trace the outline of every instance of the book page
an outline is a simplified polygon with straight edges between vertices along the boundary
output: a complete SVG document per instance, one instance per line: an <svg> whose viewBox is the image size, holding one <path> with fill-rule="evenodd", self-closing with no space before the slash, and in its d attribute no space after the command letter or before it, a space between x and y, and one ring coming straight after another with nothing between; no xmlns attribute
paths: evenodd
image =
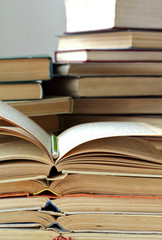
<svg viewBox="0 0 162 240"><path fill-rule="evenodd" d="M31 210L41 210L41 208L44 208L46 204L49 200L47 197L32 198L16 197L14 198L6 198L8 199L1 198L0 201L0 212L9 212L14 211Z"/></svg>
<svg viewBox="0 0 162 240"><path fill-rule="evenodd" d="M65 159L69 157L75 161L76 161L77 164L77 159L81 158L81 160L86 159L87 156L87 163L88 163L91 156L95 161L95 157L98 156L106 157L106 159L112 157L117 157L119 158L125 156L124 160L121 161L131 162L131 158L136 159L134 163L138 163L137 159L141 160L142 158L142 164L146 163L148 167L151 162L155 163L162 164L162 153L153 145L148 142L135 137L125 137L121 136L119 137L113 137L107 138L101 139L97 139L81 144L78 146L74 148L66 154L66 158ZM66 163L67 165L67 160Z"/></svg>
<svg viewBox="0 0 162 240"><path fill-rule="evenodd" d="M17 137L23 138L30 141L35 142L33 143L37 144L37 139L35 139L35 137L31 135L27 132L20 128L13 126L0 126L0 135L9 135ZM2 140L2 137L1 138Z"/></svg>
<svg viewBox="0 0 162 240"><path fill-rule="evenodd" d="M42 226L47 227L54 223L55 223L56 220L55 217L50 215L50 214L42 212L36 211L19 211L18 215L16 210L12 212L5 212L1 213L0 211L0 224L4 224L20 223L24 224L33 223L38 223ZM26 227L25 224L24 227ZM2 226L4 225L0 225Z"/></svg>
<svg viewBox="0 0 162 240"><path fill-rule="evenodd" d="M51 157L51 155L46 147L39 142L38 139L37 139L32 135L24 130L18 127L12 126L0 126L0 142L1 144L2 136L6 135L18 137L29 141L33 143L39 147L39 149L42 149L47 155L49 159L50 160L52 160L53 163L53 159L51 159Z"/></svg>
<svg viewBox="0 0 162 240"><path fill-rule="evenodd" d="M7 104L1 101L0 102L0 118L24 130L35 138L37 141L38 142L47 149L50 154L51 151L51 147L50 136L40 127L33 121L20 112L13 108Z"/></svg>
<svg viewBox="0 0 162 240"><path fill-rule="evenodd" d="M1 239L6 240L11 240L9 239L16 240L20 239L27 240L52 240L59 235L58 233L53 231L53 230L48 229L48 231L44 230L46 229L41 229L39 228L39 224L35 224L36 227L33 227L34 224L28 224L30 228L22 228L24 227L23 224L20 224L20 228L16 227L17 228L0 228L0 233ZM19 225L17 222L15 225Z"/></svg>
<svg viewBox="0 0 162 240"><path fill-rule="evenodd" d="M57 137L58 143L59 159L62 157L69 151L75 147L85 142L101 138L117 136L162 136L162 129L153 126L145 123L135 122L93 122L95 123L90 123L82 124L72 127L67 130L63 132Z"/></svg>
<svg viewBox="0 0 162 240"><path fill-rule="evenodd" d="M14 164L15 159L16 160L20 160L20 164L22 163L23 165L23 160L29 160L29 163L35 162L36 161L44 163L49 165L53 165L49 158L44 151L42 151L40 147L37 146L37 145L23 139L18 138L14 136L3 135L3 137L2 138L0 134L0 150L1 148L0 155L0 163L7 164L12 168L11 164ZM7 160L11 160L12 158L13 162L13 163L7 161L5 162L3 161ZM3 170L0 170L0 178L3 173ZM10 173L11 170L7 172Z"/></svg>

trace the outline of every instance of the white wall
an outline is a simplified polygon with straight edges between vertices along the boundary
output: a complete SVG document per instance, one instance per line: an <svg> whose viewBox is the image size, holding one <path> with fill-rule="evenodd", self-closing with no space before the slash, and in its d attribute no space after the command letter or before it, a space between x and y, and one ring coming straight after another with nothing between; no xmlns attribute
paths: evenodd
<svg viewBox="0 0 162 240"><path fill-rule="evenodd" d="M65 17L64 0L0 0L0 57L9 56L31 55L36 54L47 54L53 57L54 55L54 51L57 50L57 35L62 34L65 30Z"/></svg>

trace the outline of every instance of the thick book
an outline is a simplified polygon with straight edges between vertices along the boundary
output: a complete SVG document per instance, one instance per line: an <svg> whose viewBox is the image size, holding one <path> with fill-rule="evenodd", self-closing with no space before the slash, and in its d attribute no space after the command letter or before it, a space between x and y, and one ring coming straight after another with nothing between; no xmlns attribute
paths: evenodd
<svg viewBox="0 0 162 240"><path fill-rule="evenodd" d="M127 0L123 1L117 0L109 1L105 0L99 1L101 0L65 0L66 20L66 31L69 32L90 31L97 30L116 28L132 28L155 29L162 29L161 16L161 10L162 4L160 0L151 0L148 2L145 0L130 0L132 1Z"/></svg>
<svg viewBox="0 0 162 240"><path fill-rule="evenodd" d="M0 213L8 212L23 211L42 211L46 212L50 211L56 216L67 215L71 214L100 213L126 213L130 212L135 213L143 213L147 214L152 213L156 214L162 212L162 196L142 196L110 195L83 194L72 194L74 195L69 195L62 197L56 197L46 196L24 197L4 198L0 198Z"/></svg>
<svg viewBox="0 0 162 240"><path fill-rule="evenodd" d="M42 99L43 95L43 91L42 84L38 82L27 83L23 82L25 83L14 83L0 84L0 99L3 100L29 100L38 99Z"/></svg>
<svg viewBox="0 0 162 240"><path fill-rule="evenodd" d="M159 214L138 214L132 213L122 214L104 213L92 214L94 213L77 214L61 216L57 217L49 213L42 212L36 211L18 211L12 212L0 213L0 227L2 228L21 227L25 228L34 227L39 227L47 229L53 228L59 231L68 232L89 232L87 231L95 232L99 231L104 233L105 232L117 232L119 231L124 233L129 232L129 233L134 232L140 232L157 233L161 232L162 216Z"/></svg>
<svg viewBox="0 0 162 240"><path fill-rule="evenodd" d="M0 153L0 158L3 164L0 165L0 179L1 183L15 182L17 178L16 184L22 184L17 180L52 179L65 176L70 173L88 173L100 175L112 175L110 174L129 176L137 176L158 177L162 176L162 169L161 165L162 157L161 151L162 147L158 145L161 141L162 129L145 123L133 122L97 122L78 125L68 129L57 136L48 134L30 119L18 111L3 102L0 102L0 117L14 126L1 126L2 135L1 140L2 147ZM2 183L3 191L8 191L6 187ZM21 185L25 188L25 184ZM57 183L54 180L53 184Z"/></svg>
<svg viewBox="0 0 162 240"><path fill-rule="evenodd" d="M0 61L0 82L9 82L28 81L45 80L49 80L52 76L52 58L48 56L23 56L19 57L11 57L1 58Z"/></svg>
<svg viewBox="0 0 162 240"><path fill-rule="evenodd" d="M110 97L104 98L90 98L86 97L88 98L74 98L73 101L73 113L76 114L110 114L108 115L115 114L119 114L117 115L126 114L130 115L133 114L138 114L142 115L144 114L148 115L153 114L162 114L162 98L160 97L116 97L108 98Z"/></svg>
<svg viewBox="0 0 162 240"><path fill-rule="evenodd" d="M152 76L150 75L157 76L162 75L162 62L102 62L83 62L81 63L75 62L63 63L54 64L54 74L59 75L89 75L93 76L98 75L102 76L107 75L134 75L139 76L137 75L144 76Z"/></svg>
<svg viewBox="0 0 162 240"><path fill-rule="evenodd" d="M124 97L147 96L161 96L162 92L162 77L158 76L100 76L54 76L52 80L49 81L44 84L44 90L45 94L50 95L68 95L74 97ZM121 72L124 71L122 67ZM111 68L110 71L114 71ZM108 69L105 70L108 71Z"/></svg>
<svg viewBox="0 0 162 240"><path fill-rule="evenodd" d="M55 62L59 63L72 62L108 62L108 61L112 62L137 61L143 62L156 61L154 62L162 61L162 50L160 49L133 49L127 48L129 49L82 49L78 50L72 49L74 50L60 51L56 51L55 54Z"/></svg>
<svg viewBox="0 0 162 240"><path fill-rule="evenodd" d="M143 166L140 165L140 163L135 165L135 160L133 164L134 164L134 168L131 164L131 168L134 173L125 173L130 169L127 163L123 163L122 167L118 167L114 157L112 162L114 163L110 162L109 167L109 171L105 172L108 167L103 164L104 171L101 172L98 168L100 164L94 164L95 171L89 168L88 172L80 166L75 166L84 171L70 170L63 170L64 178L58 174L56 178L50 178L50 181L39 179L35 177L26 178L31 180L25 180L25 178L12 180L13 179L6 179L0 181L0 198L4 197L27 196L40 196L61 197L78 194L90 194L120 196L138 196L153 197L162 196L162 188L161 190L162 180L161 175L146 174L146 172L150 172L152 170L150 164ZM142 171L142 168L146 168L146 170ZM138 174L135 173L137 169L138 169ZM153 173L157 172L155 168ZM41 179L44 176L40 176ZM118 169L118 172L115 170ZM92 161L90 164L92 165Z"/></svg>
<svg viewBox="0 0 162 240"><path fill-rule="evenodd" d="M58 50L60 51L71 50L92 49L122 49L131 48L154 49L158 49L162 48L162 32L160 31L154 32L156 31L151 31L129 30L121 30L119 31L106 31L81 33L77 34L78 33L72 34L65 34L58 37Z"/></svg>

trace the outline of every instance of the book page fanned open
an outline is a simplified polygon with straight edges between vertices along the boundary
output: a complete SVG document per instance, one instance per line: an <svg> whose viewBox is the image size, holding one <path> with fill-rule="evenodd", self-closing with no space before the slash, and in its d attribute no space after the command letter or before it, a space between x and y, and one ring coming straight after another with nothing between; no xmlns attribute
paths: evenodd
<svg viewBox="0 0 162 240"><path fill-rule="evenodd" d="M56 177L64 178L68 174L72 173L102 175L133 176L162 177L162 155L161 151L162 147L161 141L162 133L162 129L145 123L139 122L96 122L77 125L64 131L56 137L57 153L57 158L53 159L52 155L53 145L51 141L51 136L30 119L12 107L3 102L0 102L0 117L4 120L14 125L12 126L0 126L0 143L2 147L0 154L0 182L8 182L24 180L43 179L51 180ZM9 166L11 170L8 171Z"/></svg>

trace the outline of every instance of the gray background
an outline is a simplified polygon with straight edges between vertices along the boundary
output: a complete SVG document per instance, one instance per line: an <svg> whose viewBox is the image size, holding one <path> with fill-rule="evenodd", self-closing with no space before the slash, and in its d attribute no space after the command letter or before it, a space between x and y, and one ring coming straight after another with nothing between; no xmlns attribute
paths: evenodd
<svg viewBox="0 0 162 240"><path fill-rule="evenodd" d="M18 56L38 54L47 54L53 57L54 55L54 51L57 50L57 36L64 33L66 28L65 23L65 17L64 0L0 0L0 57L13 56Z"/></svg>

